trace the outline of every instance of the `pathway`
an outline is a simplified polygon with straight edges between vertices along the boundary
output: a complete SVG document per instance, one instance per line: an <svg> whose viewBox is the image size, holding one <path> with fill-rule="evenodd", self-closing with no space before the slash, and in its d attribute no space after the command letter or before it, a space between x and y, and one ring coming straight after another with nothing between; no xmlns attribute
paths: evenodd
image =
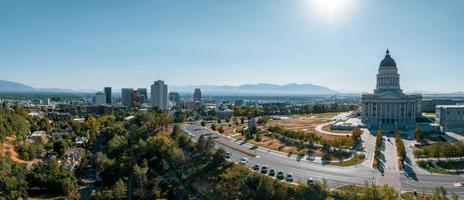
<svg viewBox="0 0 464 200"><path fill-rule="evenodd" d="M381 172L385 173L384 174L379 176L377 180L379 184L386 184L390 186L391 187L396 188L399 192L401 187L400 178L400 171L398 165L398 159L395 142L393 137L385 136L383 138L383 146L382 144L383 150L381 156L379 167Z"/></svg>
<svg viewBox="0 0 464 200"><path fill-rule="evenodd" d="M460 141L464 141L464 136L458 134L453 132L445 132L445 136L446 135L450 137L454 140Z"/></svg>

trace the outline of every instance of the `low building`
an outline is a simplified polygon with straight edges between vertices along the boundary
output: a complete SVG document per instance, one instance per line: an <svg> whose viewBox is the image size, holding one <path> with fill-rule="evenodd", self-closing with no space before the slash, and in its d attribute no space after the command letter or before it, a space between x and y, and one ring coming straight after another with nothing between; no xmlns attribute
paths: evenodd
<svg viewBox="0 0 464 200"><path fill-rule="evenodd" d="M87 143L88 139L85 137L84 137L79 136L75 138L75 144L78 146L83 145L81 144Z"/></svg>
<svg viewBox="0 0 464 200"><path fill-rule="evenodd" d="M436 110L436 106L439 105L455 105L462 104L464 103L464 99L453 99L449 98L449 99L442 98L440 99L423 99L422 102L422 112L435 112Z"/></svg>
<svg viewBox="0 0 464 200"><path fill-rule="evenodd" d="M72 171L77 167L80 165L81 159L82 158L80 153L81 149L73 149L75 148L71 149L66 150L66 151L61 160L61 163L64 168L69 170Z"/></svg>
<svg viewBox="0 0 464 200"><path fill-rule="evenodd" d="M27 141L30 143L42 143L42 141L46 141L47 139L47 133L44 131L36 131L32 133L27 136Z"/></svg>
<svg viewBox="0 0 464 200"><path fill-rule="evenodd" d="M112 115L114 112L114 106L110 105L90 105L86 106L83 106L84 111L87 113L91 113L97 115Z"/></svg>
<svg viewBox="0 0 464 200"><path fill-rule="evenodd" d="M222 119L226 119L232 117L234 112L232 111L234 110L229 109L226 104L221 104L221 106L220 106L218 111L216 111L216 114L218 118Z"/></svg>
<svg viewBox="0 0 464 200"><path fill-rule="evenodd" d="M440 125L443 131L453 131L462 132L464 128L464 105L437 105L436 108L436 123Z"/></svg>

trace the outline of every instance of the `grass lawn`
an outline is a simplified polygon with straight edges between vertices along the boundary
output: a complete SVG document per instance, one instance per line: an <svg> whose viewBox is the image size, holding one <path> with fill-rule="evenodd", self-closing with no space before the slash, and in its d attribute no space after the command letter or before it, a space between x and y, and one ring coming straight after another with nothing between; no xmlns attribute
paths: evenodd
<svg viewBox="0 0 464 200"><path fill-rule="evenodd" d="M364 161L365 157L363 154L361 155L356 155L351 159L346 161L340 162L332 162L331 165L342 166L352 166L360 164Z"/></svg>
<svg viewBox="0 0 464 200"><path fill-rule="evenodd" d="M445 169L452 170L464 170L464 161L454 161L450 162L444 161L436 162L436 164L435 166L432 162L422 161L417 163L420 167L432 173L443 174L461 174L457 172L448 171ZM440 167L442 168L437 168L437 166Z"/></svg>
<svg viewBox="0 0 464 200"><path fill-rule="evenodd" d="M349 185L346 185L336 188L336 190L341 191L354 191L358 193L360 193L366 190L367 188L363 186Z"/></svg>

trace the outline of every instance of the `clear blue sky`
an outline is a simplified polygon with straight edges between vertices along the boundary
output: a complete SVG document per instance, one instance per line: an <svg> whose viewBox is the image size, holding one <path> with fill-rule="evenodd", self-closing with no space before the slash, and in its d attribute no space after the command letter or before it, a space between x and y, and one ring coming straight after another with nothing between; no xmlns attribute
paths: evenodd
<svg viewBox="0 0 464 200"><path fill-rule="evenodd" d="M354 91L373 91L378 66L388 47L399 67L402 87L406 90L449 91L464 91L464 11L464 1L460 0L410 0L234 0L140 0L136 1L98 0L65 1L61 0L0 0L0 79L22 82L37 87L54 87L74 89L98 89L108 85L115 87L147 87L155 80L161 79L172 85L212 84L219 85L237 85L247 83L311 83L324 85L334 89Z"/></svg>

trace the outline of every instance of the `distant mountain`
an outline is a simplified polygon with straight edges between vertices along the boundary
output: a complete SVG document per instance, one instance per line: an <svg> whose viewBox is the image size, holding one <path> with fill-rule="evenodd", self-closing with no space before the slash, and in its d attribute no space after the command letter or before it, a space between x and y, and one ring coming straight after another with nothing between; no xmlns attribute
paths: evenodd
<svg viewBox="0 0 464 200"><path fill-rule="evenodd" d="M76 91L68 89L52 88L35 88L24 84L11 81L0 80L0 92L35 92L54 93L76 93L81 91Z"/></svg>
<svg viewBox="0 0 464 200"><path fill-rule="evenodd" d="M36 89L30 86L23 84L15 82L10 81L0 80L0 92L28 92L36 90Z"/></svg>
<svg viewBox="0 0 464 200"><path fill-rule="evenodd" d="M338 92L334 90L330 89L326 87L312 84L298 84L294 83L282 85L259 83L261 84L248 84L237 86L229 86L225 85L221 86L211 85L202 85L180 86L174 86L170 87L170 91L176 91L182 93L193 93L195 88L200 88L204 94L227 95L311 95L334 94L338 94Z"/></svg>

